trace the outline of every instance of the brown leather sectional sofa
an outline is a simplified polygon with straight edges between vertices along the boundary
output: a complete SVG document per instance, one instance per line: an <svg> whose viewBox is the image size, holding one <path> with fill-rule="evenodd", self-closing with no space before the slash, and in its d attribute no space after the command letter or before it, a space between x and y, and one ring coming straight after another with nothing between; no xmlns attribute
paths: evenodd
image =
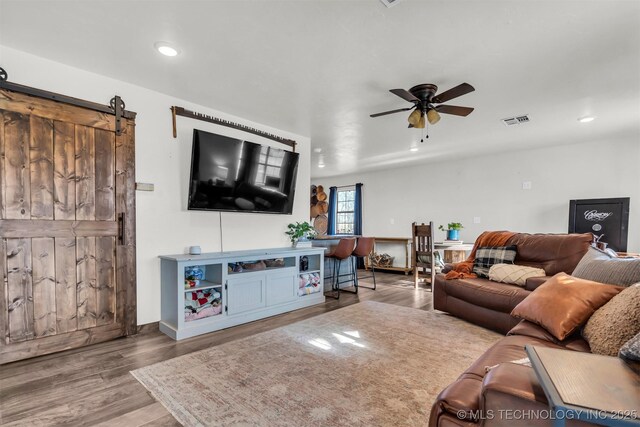
<svg viewBox="0 0 640 427"><path fill-rule="evenodd" d="M546 277L528 279L525 287L494 282L487 279L465 279L445 280L443 274L437 274L433 288L433 299L434 309L444 311L471 322L505 334L520 321L509 314L513 308L548 278L560 272L571 273L586 252L592 241L591 233L579 234L534 234L518 233L508 240L506 246L517 245L517 253L515 264L535 267L545 269Z"/></svg>
<svg viewBox="0 0 640 427"><path fill-rule="evenodd" d="M544 393L532 368L508 362L527 357L524 348L525 344L589 352L588 343L577 334L560 342L542 328L527 321L522 321L503 338L490 348L478 359L453 383L440 393L431 410L429 427L465 426L469 427L488 426L532 426L551 426L552 422L545 414L549 407ZM592 425L585 423L568 421L567 426ZM486 367L498 365L486 373Z"/></svg>
<svg viewBox="0 0 640 427"><path fill-rule="evenodd" d="M481 279L467 279L445 280L441 273L436 278L433 289L435 309L445 311L476 324L508 334L489 349L439 395L431 410L429 427L469 426L550 426L553 421L539 417L523 419L536 411L548 410L547 400L531 367L506 363L526 357L524 346L528 344L589 352L589 345L577 334L560 342L538 325L511 317L509 312L533 290L545 281L547 277L528 279L525 288ZM521 233L513 236L506 245L517 245L516 264L543 268L548 277L562 271L570 274L587 250L592 240L591 234L554 235L550 234L527 234ZM576 422L567 422L568 426L589 425ZM498 365L487 373L485 367Z"/></svg>

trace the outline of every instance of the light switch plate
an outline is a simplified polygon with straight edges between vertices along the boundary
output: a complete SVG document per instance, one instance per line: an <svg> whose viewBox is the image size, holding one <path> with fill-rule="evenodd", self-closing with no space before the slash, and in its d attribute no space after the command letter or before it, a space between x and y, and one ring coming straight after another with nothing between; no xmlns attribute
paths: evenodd
<svg viewBox="0 0 640 427"><path fill-rule="evenodd" d="M481 222L481 218L482 217L477 216L473 217L473 223L476 224L480 224Z"/></svg>
<svg viewBox="0 0 640 427"><path fill-rule="evenodd" d="M154 191L154 184L152 183L136 183L136 190L141 191L150 191L150 192Z"/></svg>
<svg viewBox="0 0 640 427"><path fill-rule="evenodd" d="M532 189L532 182L530 181L523 181L522 184L522 189L524 190L528 190Z"/></svg>

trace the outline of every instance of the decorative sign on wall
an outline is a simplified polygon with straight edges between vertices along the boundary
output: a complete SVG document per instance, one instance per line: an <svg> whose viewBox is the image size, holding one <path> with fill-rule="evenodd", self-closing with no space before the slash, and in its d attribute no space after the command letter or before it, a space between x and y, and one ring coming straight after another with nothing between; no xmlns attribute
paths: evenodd
<svg viewBox="0 0 640 427"><path fill-rule="evenodd" d="M627 252L628 226L630 198L608 198L606 199L594 199L570 200L569 227L569 233L583 233L590 232L594 234L596 240L601 244L601 248L606 243L608 247L618 252Z"/></svg>

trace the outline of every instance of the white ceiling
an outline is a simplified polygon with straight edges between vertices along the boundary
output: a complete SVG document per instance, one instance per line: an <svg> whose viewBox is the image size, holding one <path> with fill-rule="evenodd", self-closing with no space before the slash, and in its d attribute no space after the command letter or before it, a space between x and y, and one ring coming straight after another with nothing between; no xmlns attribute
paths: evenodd
<svg viewBox="0 0 640 427"><path fill-rule="evenodd" d="M633 137L640 142L640 1L567 1L505 0L501 1L405 0L388 9L379 0L213 1L0 1L0 44L143 86L251 120L311 137L313 148L321 148L326 168L318 169L318 153L312 153L312 176L319 177L495 151ZM465 81L475 86L476 91L448 103L476 107L469 117L446 116L429 130L430 138L419 144L420 130L407 129L406 112L372 119L369 114L411 105L387 91L392 88L406 88L422 83L435 83L444 91ZM175 58L162 57L152 47L159 40L175 43L183 52ZM529 113L532 123L506 128L499 119ZM588 114L598 118L590 124L579 124L577 118ZM421 145L418 152L408 151L414 143Z"/></svg>

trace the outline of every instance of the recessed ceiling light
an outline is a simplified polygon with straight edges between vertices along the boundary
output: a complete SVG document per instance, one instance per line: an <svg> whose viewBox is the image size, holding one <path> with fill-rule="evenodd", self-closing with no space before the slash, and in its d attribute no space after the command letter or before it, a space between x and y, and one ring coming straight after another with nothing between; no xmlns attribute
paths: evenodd
<svg viewBox="0 0 640 427"><path fill-rule="evenodd" d="M592 116L585 116L580 118L577 120L581 123L587 123L592 121L596 118Z"/></svg>
<svg viewBox="0 0 640 427"><path fill-rule="evenodd" d="M159 51L162 54L166 56L172 57L176 56L181 52L178 48L167 42L159 41L154 44L155 49Z"/></svg>
<svg viewBox="0 0 640 427"><path fill-rule="evenodd" d="M318 168L324 168L325 166L325 164L324 163L320 163L319 165L318 163Z"/></svg>
<svg viewBox="0 0 640 427"><path fill-rule="evenodd" d="M410 150L412 152L416 152L420 149L417 147L411 147Z"/></svg>
<svg viewBox="0 0 640 427"><path fill-rule="evenodd" d="M322 152L322 148L314 148L313 152L314 151L316 153L320 153Z"/></svg>

